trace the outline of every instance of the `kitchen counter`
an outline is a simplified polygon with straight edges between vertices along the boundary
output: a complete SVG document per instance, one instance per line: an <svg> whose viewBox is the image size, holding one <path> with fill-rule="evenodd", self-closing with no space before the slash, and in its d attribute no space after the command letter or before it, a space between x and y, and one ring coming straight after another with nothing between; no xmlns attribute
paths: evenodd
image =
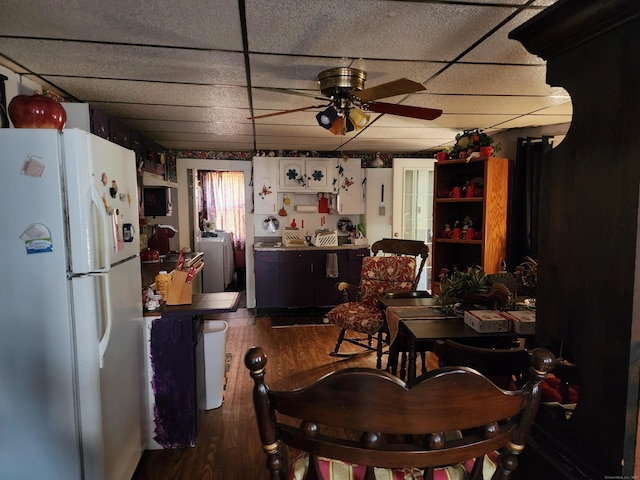
<svg viewBox="0 0 640 480"><path fill-rule="evenodd" d="M144 317L156 316L160 316L164 319L178 317L198 315L207 315L221 313L233 312L237 311L237 306L239 298L239 292L217 292L213 293L208 293L197 295L192 295L192 304L176 305L167 306L164 302L159 309L144 312Z"/></svg>
<svg viewBox="0 0 640 480"><path fill-rule="evenodd" d="M254 251L323 251L346 250L369 248L369 245L342 244L337 246L311 246L297 245L285 247L286 246L276 246L276 244L268 244L264 243L260 244L257 243L253 245Z"/></svg>

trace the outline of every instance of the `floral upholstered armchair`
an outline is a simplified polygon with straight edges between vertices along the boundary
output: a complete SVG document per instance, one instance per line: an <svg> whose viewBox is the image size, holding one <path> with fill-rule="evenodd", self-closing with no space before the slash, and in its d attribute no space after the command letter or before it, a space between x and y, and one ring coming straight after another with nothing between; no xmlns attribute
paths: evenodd
<svg viewBox="0 0 640 480"><path fill-rule="evenodd" d="M355 354L339 352L343 340L368 350L377 350L377 367L381 368L385 329L383 315L378 302L381 297L389 292L410 291L416 288L428 254L428 246L422 242L411 240L384 239L371 245L374 255L380 252L383 256L364 257L362 265L360 285L356 286L341 281L337 287L343 294L344 303L333 308L327 315L328 322L342 327L334 351L329 355L344 357ZM348 331L355 332L356 337L347 336ZM355 293L355 298L349 299L349 292ZM418 269L418 257L422 258ZM377 343L373 345L374 338Z"/></svg>

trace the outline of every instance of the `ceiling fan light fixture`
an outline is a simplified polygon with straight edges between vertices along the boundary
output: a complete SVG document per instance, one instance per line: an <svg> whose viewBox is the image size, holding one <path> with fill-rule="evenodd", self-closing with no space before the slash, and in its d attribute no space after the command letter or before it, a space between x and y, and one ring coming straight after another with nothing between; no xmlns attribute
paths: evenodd
<svg viewBox="0 0 640 480"><path fill-rule="evenodd" d="M349 116L345 116L345 127L346 133L356 130L356 128L353 122L351 121Z"/></svg>
<svg viewBox="0 0 640 480"><path fill-rule="evenodd" d="M332 106L331 106L316 115L317 120L319 125L326 129L331 129L334 123L338 117L338 113L336 109Z"/></svg>
<svg viewBox="0 0 640 480"><path fill-rule="evenodd" d="M346 133L347 129L346 121L346 117L344 116L338 116L334 121L330 128L328 130L335 135L342 135Z"/></svg>
<svg viewBox="0 0 640 480"><path fill-rule="evenodd" d="M366 113L358 107L354 107L349 111L348 120L352 123L354 127L357 131L362 129L368 124L370 119L370 115Z"/></svg>

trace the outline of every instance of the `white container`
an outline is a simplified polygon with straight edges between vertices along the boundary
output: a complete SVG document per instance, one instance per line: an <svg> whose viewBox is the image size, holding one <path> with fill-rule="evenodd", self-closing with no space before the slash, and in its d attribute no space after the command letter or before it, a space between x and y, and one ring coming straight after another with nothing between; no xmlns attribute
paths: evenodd
<svg viewBox="0 0 640 480"><path fill-rule="evenodd" d="M228 327L228 323L224 321L204 321L204 330L205 382L205 405L206 410L214 409L220 407L223 402L224 391L226 350L226 338Z"/></svg>

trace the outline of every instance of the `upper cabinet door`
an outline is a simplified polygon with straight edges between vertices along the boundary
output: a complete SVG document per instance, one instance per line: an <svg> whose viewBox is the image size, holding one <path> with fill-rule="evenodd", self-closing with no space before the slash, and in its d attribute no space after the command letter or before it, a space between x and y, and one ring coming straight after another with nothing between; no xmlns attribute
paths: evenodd
<svg viewBox="0 0 640 480"><path fill-rule="evenodd" d="M360 159L355 158L346 161L342 159L338 159L334 169L332 180L334 191L337 195L337 213L342 215L349 214L357 214L364 213L364 204L362 182L362 171Z"/></svg>
<svg viewBox="0 0 640 480"><path fill-rule="evenodd" d="M254 172L253 170L254 202L254 210L256 214L275 214L278 210L278 163L277 159L270 157L254 157L253 162Z"/></svg>
<svg viewBox="0 0 640 480"><path fill-rule="evenodd" d="M330 179L330 173L329 169L331 164L331 160L323 159L306 159L306 172L309 189L323 192L327 192L331 190Z"/></svg>
<svg viewBox="0 0 640 480"><path fill-rule="evenodd" d="M331 183L331 175L330 168L333 162L332 159L287 158L285 159L280 159L279 164L280 173L279 178L279 185L280 191L287 192L313 191L322 192L330 192L332 188Z"/></svg>
<svg viewBox="0 0 640 480"><path fill-rule="evenodd" d="M291 159L281 159L279 162L279 168L280 172L279 177L279 186L281 191L302 191L307 189L306 167L305 160L301 158L293 158Z"/></svg>

